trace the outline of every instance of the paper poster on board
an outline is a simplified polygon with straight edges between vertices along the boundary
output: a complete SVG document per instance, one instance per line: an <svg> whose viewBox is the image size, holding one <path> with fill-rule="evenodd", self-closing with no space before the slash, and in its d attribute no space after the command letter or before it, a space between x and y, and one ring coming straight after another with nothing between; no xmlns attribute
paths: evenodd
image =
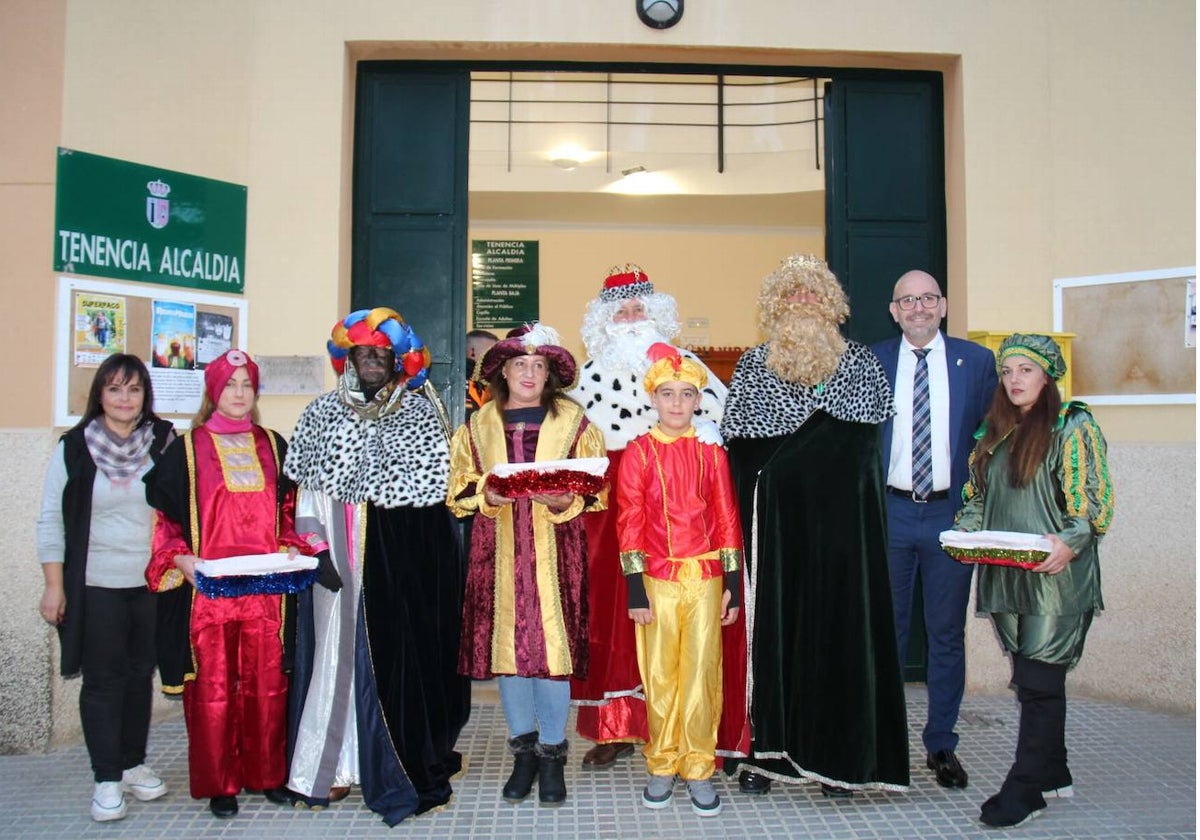
<svg viewBox="0 0 1200 840"><path fill-rule="evenodd" d="M232 339L234 324L231 315L212 312L196 312L196 368L202 370L211 362L233 347Z"/></svg>
<svg viewBox="0 0 1200 840"><path fill-rule="evenodd" d="M153 343L151 350L152 367L185 370L193 370L195 366L196 310L195 304L156 300L152 304L151 334Z"/></svg>
<svg viewBox="0 0 1200 840"><path fill-rule="evenodd" d="M74 364L79 367L98 367L109 355L126 352L126 302L124 297L95 294L80 294L76 299L74 315Z"/></svg>

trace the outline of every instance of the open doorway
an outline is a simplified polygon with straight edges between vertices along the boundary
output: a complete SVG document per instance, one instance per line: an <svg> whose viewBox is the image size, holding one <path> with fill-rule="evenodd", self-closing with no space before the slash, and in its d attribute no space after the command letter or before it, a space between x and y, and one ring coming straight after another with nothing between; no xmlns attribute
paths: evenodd
<svg viewBox="0 0 1200 840"><path fill-rule="evenodd" d="M558 327L573 350L581 347L574 328L610 265L637 262L680 301L686 343L737 347L758 342L753 299L762 277L797 250L823 254L850 294L849 336L865 343L894 334L886 303L896 276L914 266L945 278L945 205L941 74L926 72L743 66L519 64L380 61L357 64L354 157L351 303L357 308L391 301L419 325L435 359L432 375L456 418L462 417L472 240L538 241L536 317ZM576 149L559 147L535 132L574 125ZM635 179L658 184L654 191L628 189Z"/></svg>
<svg viewBox="0 0 1200 840"><path fill-rule="evenodd" d="M577 331L586 301L595 295L610 266L631 262L640 265L659 289L677 297L683 329L679 342L692 347L743 347L758 341L752 302L759 279L791 251L825 251L824 77L689 73L474 70L470 77L469 223L473 258L469 325L503 331L533 312L559 329L572 350L582 350ZM534 282L511 272L516 251L538 262ZM508 244L489 259L485 242Z"/></svg>

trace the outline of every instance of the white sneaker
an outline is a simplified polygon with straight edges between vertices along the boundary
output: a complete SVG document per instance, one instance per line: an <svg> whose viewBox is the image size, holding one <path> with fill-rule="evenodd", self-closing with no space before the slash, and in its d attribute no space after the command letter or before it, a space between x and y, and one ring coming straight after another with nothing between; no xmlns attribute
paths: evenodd
<svg viewBox="0 0 1200 840"><path fill-rule="evenodd" d="M110 781L97 783L96 782L91 807L91 815L93 820L98 822L118 820L124 818L127 812L127 807L123 793L121 782Z"/></svg>
<svg viewBox="0 0 1200 840"><path fill-rule="evenodd" d="M145 764L141 764L135 767L125 770L120 784L123 791L129 792L140 801L150 801L165 795L168 791L167 786L157 774Z"/></svg>

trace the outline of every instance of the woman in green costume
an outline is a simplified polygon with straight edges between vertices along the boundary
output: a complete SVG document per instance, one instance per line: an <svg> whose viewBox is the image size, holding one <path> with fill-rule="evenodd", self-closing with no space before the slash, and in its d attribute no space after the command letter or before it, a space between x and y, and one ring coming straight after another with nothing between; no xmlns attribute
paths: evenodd
<svg viewBox="0 0 1200 840"><path fill-rule="evenodd" d="M1013 659L1013 678L1021 710L1015 760L1000 791L982 805L980 821L995 828L1019 825L1045 809L1045 797L1073 796L1064 737L1066 711L1065 675L1079 661L1094 612L1103 607L1097 546L1112 520L1114 499L1103 435L1085 403L1062 402L1056 383L1067 370L1059 346L1045 335L1013 334L1004 340L997 355L1000 381L971 459L970 475L955 528L962 531L997 530L1044 534L1053 546L1045 560L1032 569L982 564L978 579L977 609L991 615L1002 643Z"/></svg>

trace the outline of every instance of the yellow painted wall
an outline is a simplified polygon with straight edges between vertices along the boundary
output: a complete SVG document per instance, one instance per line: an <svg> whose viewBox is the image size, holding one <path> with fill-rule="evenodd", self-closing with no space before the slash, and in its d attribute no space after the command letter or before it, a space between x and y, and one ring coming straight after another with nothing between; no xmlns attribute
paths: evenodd
<svg viewBox="0 0 1200 840"><path fill-rule="evenodd" d="M679 27L655 32L605 0L558 4L513 0L482 5L470 0L446 0L431 15L424 3L304 0L188 2L184 0L72 0L66 3L65 60L29 55L21 66L46 66L63 78L60 144L249 185L247 273L251 351L275 354L312 353L347 300L350 132L353 61L360 57L605 59L715 61L921 68L947 71L947 133L951 330L1050 329L1052 278L1187 265L1195 263L1195 10L1185 0L1072 0L1007 2L935 0L897 5L861 0L829 5L749 0L689 12ZM1115 438L1194 440L1193 408L1113 413ZM37 400L0 416L11 425L44 424L49 411ZM37 283L52 281L39 250L26 248ZM266 418L286 428L292 420L266 405ZM551 299L546 312L571 309L572 302ZM48 380L50 360L39 362Z"/></svg>
<svg viewBox="0 0 1200 840"><path fill-rule="evenodd" d="M0 293L8 302L4 343L36 357L22 385L23 399L0 400L0 428L50 425L53 368L49 359L52 337L53 279L49 270L53 235L55 152L61 133L62 90L64 77L65 3L24 0L0 6L0 255Z"/></svg>

